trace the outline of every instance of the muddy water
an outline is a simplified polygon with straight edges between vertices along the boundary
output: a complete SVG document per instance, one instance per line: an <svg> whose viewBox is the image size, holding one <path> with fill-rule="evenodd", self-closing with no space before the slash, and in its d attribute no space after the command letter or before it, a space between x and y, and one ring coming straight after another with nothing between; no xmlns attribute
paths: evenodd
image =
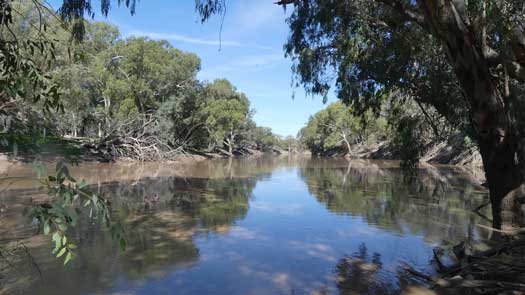
<svg viewBox="0 0 525 295"><path fill-rule="evenodd" d="M123 254L108 234L99 230L99 226L87 220L81 222L71 235L79 246L75 259L66 267L51 256L50 240L35 233L35 227L23 216L23 211L40 193L31 179L31 166L15 164L4 168L3 174L12 177L0 193L0 202L5 208L0 214L0 232L3 243L16 237L26 251L19 251L0 262L0 294L397 294L407 287L420 283L399 270L406 263L421 271L433 273L432 249L465 240L474 241L486 238L488 233L477 225L485 222L470 211L486 201L486 192L467 173L452 167L423 167L416 180L409 184L404 182L395 162L377 162L273 157L268 158L207 161L190 164L151 163L147 164L85 164L73 168L74 177L86 179L94 190L110 198L114 207L114 218L123 223L129 248Z"/></svg>

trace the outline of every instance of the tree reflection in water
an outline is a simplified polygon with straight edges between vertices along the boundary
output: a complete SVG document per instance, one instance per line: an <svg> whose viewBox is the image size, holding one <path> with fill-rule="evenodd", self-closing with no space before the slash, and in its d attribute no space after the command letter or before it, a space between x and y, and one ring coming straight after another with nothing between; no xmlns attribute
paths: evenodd
<svg viewBox="0 0 525 295"><path fill-rule="evenodd" d="M197 233L226 233L237 220L244 218L249 208L249 200L258 178L236 178L232 179L218 178L197 178L162 177L141 179L137 181L125 181L111 182L92 187L99 193L110 197L114 209L113 218L121 222L126 234L127 250L123 253L119 253L118 245L110 238L109 233L99 232L99 226L87 220L80 220L73 235L80 246L74 263L65 268L49 254L51 250L46 243L42 244L42 237L37 244L26 241L35 260L41 265L46 265L41 280L31 267L16 267L19 271L8 274L4 281L11 280L15 283L5 287L13 294L23 294L28 290L42 289L41 294L56 294L56 290L66 293L93 292L111 289L121 274L131 281L139 281L150 278L163 276L175 268L186 267L196 263L199 258L199 250L192 241Z"/></svg>
<svg viewBox="0 0 525 295"><path fill-rule="evenodd" d="M208 161L185 167L187 176L158 176L167 173L169 167L161 167L160 172L131 170L127 176L124 168L118 166L119 178L112 181L101 176L91 188L111 198L114 210L113 215L124 226L128 243L127 252L121 253L109 234L99 232L98 225L83 219L71 236L79 245L76 259L66 268L51 256L48 242L41 236L33 236L34 228L17 228L16 232L28 233L29 238L23 240L44 272L41 280L32 268L21 268L15 273L0 272L4 290L10 294L27 294L38 290L38 294L57 294L56 290L66 294L119 292L164 294L176 284L183 293L202 294L213 289L222 294L281 293L292 290L305 295L316 289L317 293L366 294L396 294L412 283L395 269L401 263L415 259L418 266L427 269L429 248L445 239L458 241L468 237L475 240L487 235L474 224L481 222L469 211L485 201L486 193L452 169L424 168L413 184L404 184L395 164L382 162L284 158L239 159L231 161ZM10 225L24 223L20 198L22 194L34 197L35 191L22 192L14 190L0 194L10 207L7 222L0 223L0 232L15 235ZM259 181L261 187L253 192ZM319 288L325 281L326 289Z"/></svg>
<svg viewBox="0 0 525 295"><path fill-rule="evenodd" d="M384 269L380 253L375 253L369 254L365 243L361 243L358 248L357 252L344 257L339 260L333 271L335 276L337 292L341 295L365 294L374 295L392 295L401 293L409 286L417 282L404 272L400 270L390 273ZM330 293L329 288L322 288L312 293L315 295L325 295Z"/></svg>
<svg viewBox="0 0 525 295"><path fill-rule="evenodd" d="M321 168L319 164L305 167L299 171L300 176L307 185L309 191L314 196L331 211L337 214L344 215L361 216L370 224L382 227L395 232L402 233L408 231L413 234L422 234L428 239L435 242L440 242L444 237L450 241L473 240L480 234L487 238L489 233L474 230L475 223L471 210L484 203L487 193L480 186L476 185L469 179L461 178L459 173L451 168L444 168L438 169L430 167L421 169L419 175L410 183L404 183L403 177L398 168L382 167L368 161L353 161L348 163L348 167L328 168Z"/></svg>

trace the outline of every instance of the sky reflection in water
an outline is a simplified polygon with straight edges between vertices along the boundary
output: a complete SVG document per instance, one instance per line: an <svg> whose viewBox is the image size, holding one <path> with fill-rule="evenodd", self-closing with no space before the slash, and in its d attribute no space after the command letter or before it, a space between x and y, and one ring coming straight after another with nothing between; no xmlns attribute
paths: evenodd
<svg viewBox="0 0 525 295"><path fill-rule="evenodd" d="M468 211L484 202L485 193L464 175L450 168L427 168L422 170L417 180L409 185L403 184L399 171L391 163L306 159L268 158L256 160L217 161L190 168L185 176L165 176L101 183L92 187L111 197L128 234L128 250L121 254L108 235L99 233L94 225L87 222L81 223L75 236L81 246L73 263L66 269L50 257L47 242L33 243L31 251L42 270L45 279L29 279L24 283L17 284L7 289L10 293L33 294L377 294L395 294L414 282L397 271L402 262L421 270L431 271L432 248L446 240L454 242L466 239L477 240L487 236L474 224L483 222ZM159 196L159 202L150 204L146 201L150 196ZM5 192L2 198L9 200Z"/></svg>

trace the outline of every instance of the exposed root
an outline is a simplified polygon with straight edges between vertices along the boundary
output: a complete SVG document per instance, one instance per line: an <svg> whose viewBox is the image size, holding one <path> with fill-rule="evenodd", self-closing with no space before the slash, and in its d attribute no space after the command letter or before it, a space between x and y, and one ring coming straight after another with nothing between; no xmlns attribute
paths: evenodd
<svg viewBox="0 0 525 295"><path fill-rule="evenodd" d="M502 241L489 249L484 251L478 252L472 255L464 255L465 251L461 249L454 249L454 253L464 253L459 255L457 263L451 266L446 267L440 262L439 257L435 252L434 257L436 261L440 275L435 277L422 273L405 265L404 270L409 274L423 280L436 292L446 294L525 294L525 238L517 238L517 239ZM463 243L454 247L457 248L464 247Z"/></svg>
<svg viewBox="0 0 525 295"><path fill-rule="evenodd" d="M185 153L183 145L175 147L170 144L159 136L158 132L159 128L157 119L153 116L149 115L138 116L115 127L104 137L100 139L99 143L84 144L84 147L88 148L92 154L97 155L107 161L111 161L117 158L125 158L143 161L149 161L170 160Z"/></svg>

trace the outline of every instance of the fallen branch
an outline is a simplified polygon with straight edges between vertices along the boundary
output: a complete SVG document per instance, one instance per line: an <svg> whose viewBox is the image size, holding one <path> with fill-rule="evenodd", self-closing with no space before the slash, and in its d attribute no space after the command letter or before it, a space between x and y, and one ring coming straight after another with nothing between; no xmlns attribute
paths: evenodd
<svg viewBox="0 0 525 295"><path fill-rule="evenodd" d="M97 154L110 161L116 158L127 158L136 159L142 161L154 161L174 159L177 156L184 153L184 146L173 147L172 145L160 138L159 133L158 122L155 116L149 114L145 114L126 121L119 125L114 126L112 130L96 144L85 144L84 146L92 151L92 153Z"/></svg>

